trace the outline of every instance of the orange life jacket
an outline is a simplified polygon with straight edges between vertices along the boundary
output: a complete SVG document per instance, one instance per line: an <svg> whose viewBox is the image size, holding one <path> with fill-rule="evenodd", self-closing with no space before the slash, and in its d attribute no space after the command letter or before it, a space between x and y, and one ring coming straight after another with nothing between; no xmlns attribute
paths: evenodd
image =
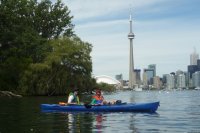
<svg viewBox="0 0 200 133"><path fill-rule="evenodd" d="M103 101L104 99L104 97L102 96L98 97L100 96L94 95L92 98L96 99L98 101Z"/></svg>

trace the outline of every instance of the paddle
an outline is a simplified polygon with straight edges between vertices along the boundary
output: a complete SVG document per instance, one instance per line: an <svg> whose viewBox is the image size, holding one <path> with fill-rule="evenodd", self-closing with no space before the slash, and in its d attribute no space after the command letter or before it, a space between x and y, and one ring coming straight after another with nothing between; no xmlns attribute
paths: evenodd
<svg viewBox="0 0 200 133"><path fill-rule="evenodd" d="M84 104L85 108L89 109L93 107L92 106L91 104Z"/></svg>
<svg viewBox="0 0 200 133"><path fill-rule="evenodd" d="M85 108L89 109L93 107L91 106L101 106L101 104L96 104L94 105L86 103L84 104Z"/></svg>
<svg viewBox="0 0 200 133"><path fill-rule="evenodd" d="M67 106L68 105L72 106L75 105L79 105L75 103L71 103L61 102L57 103L62 106Z"/></svg>
<svg viewBox="0 0 200 133"><path fill-rule="evenodd" d="M58 104L62 106L64 106L68 104L65 102L59 102Z"/></svg>
<svg viewBox="0 0 200 133"><path fill-rule="evenodd" d="M128 103L124 102L120 101L122 100L115 100L117 101L113 104L112 104L109 102L106 104L105 105L123 105ZM95 104L93 105L89 103L84 103L85 108L90 109L93 107L91 106L101 106L101 104Z"/></svg>

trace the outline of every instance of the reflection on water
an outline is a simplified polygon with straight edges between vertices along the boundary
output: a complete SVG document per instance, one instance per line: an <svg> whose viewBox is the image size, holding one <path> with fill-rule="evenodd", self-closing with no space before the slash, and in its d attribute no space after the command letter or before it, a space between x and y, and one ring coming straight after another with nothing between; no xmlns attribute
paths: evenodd
<svg viewBox="0 0 200 133"><path fill-rule="evenodd" d="M102 127L103 115L102 114L98 114L94 117L96 117L95 126L98 132L99 133L103 132L102 131Z"/></svg>
<svg viewBox="0 0 200 133"><path fill-rule="evenodd" d="M67 114L68 116L68 128L70 133L76 132L73 130L77 129L76 126L76 118L73 117L76 117L72 114L71 113Z"/></svg>
<svg viewBox="0 0 200 133"><path fill-rule="evenodd" d="M43 113L42 115L43 117L40 122L43 125L45 125L45 129L39 131L46 132L67 132L72 133L79 132L77 133L86 132L88 133L93 132L101 133L106 132L118 132L123 130L123 132L128 132L131 130L137 132L138 130L135 126L136 122L134 118L135 114L133 113L90 113L92 112L84 113L77 112L75 113Z"/></svg>
<svg viewBox="0 0 200 133"><path fill-rule="evenodd" d="M91 132L92 130L91 126L92 127L93 118L92 120L93 115L89 113L64 113L63 115L67 116L66 121L67 127L66 131L69 131L69 133L80 132L80 133L83 132Z"/></svg>
<svg viewBox="0 0 200 133"><path fill-rule="evenodd" d="M90 113L92 112L84 113L77 112L75 113L43 113L42 115L43 117L40 122L43 126L44 124L46 129L41 131L50 132L70 132L68 133L80 132L78 133L85 132L90 133L95 132L99 133L108 132L119 132L123 131L124 132L128 132L132 131L136 132L139 130L134 126L136 125L138 121L134 118L136 114L134 113ZM151 114L142 114L145 115L153 115Z"/></svg>
<svg viewBox="0 0 200 133"><path fill-rule="evenodd" d="M103 118L103 114L101 113L69 113L67 114L68 116L68 128L69 132L82 132L80 131L85 132L92 132L94 131L100 133L102 132L102 128L103 128L102 122L106 120Z"/></svg>

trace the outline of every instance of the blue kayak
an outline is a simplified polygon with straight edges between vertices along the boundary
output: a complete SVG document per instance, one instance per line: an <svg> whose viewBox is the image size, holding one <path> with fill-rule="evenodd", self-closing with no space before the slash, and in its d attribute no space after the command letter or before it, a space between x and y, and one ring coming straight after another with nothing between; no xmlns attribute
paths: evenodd
<svg viewBox="0 0 200 133"><path fill-rule="evenodd" d="M74 111L81 112L152 112L156 112L157 109L159 105L159 102L153 102L149 103L127 103L123 104L107 105L86 105L68 105L50 104L41 104L41 108L42 112L76 112Z"/></svg>

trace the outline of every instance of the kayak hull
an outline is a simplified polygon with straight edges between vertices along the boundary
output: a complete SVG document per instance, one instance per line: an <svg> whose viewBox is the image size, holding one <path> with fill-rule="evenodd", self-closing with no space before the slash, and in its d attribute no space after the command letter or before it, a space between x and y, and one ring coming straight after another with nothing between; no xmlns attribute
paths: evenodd
<svg viewBox="0 0 200 133"><path fill-rule="evenodd" d="M92 106L88 107L90 108L83 106L85 105L67 105L65 106L57 104L41 104L41 108L42 112L75 112L156 112L157 109L159 105L159 102L153 102L149 103L130 103L118 105L108 105Z"/></svg>

